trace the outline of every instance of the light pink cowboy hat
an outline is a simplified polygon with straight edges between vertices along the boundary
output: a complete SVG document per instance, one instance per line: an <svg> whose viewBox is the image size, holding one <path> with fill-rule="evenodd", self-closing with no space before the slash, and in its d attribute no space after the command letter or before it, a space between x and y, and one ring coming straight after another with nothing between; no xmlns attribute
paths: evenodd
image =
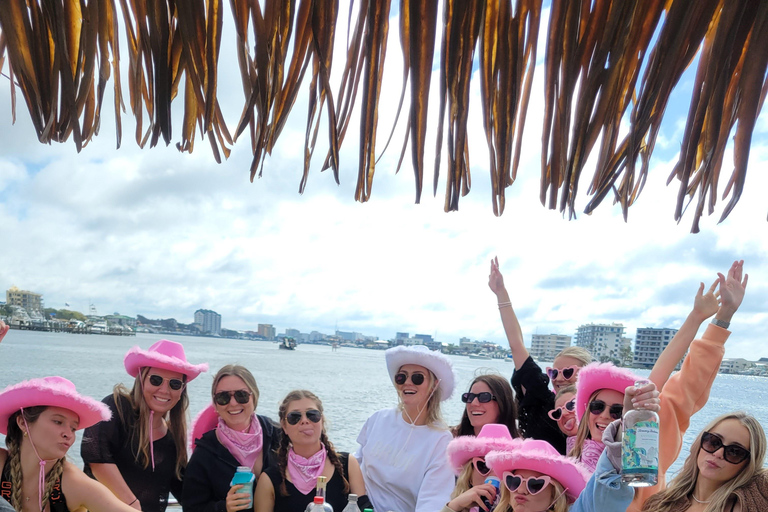
<svg viewBox="0 0 768 512"><path fill-rule="evenodd" d="M504 451L513 450L521 441L511 437L508 427L502 424L486 424L481 429L480 433L476 436L460 436L452 440L448 445L446 453L450 464L456 475L460 474L465 464L470 461L475 457L485 457L489 451L498 450Z"/></svg>
<svg viewBox="0 0 768 512"><path fill-rule="evenodd" d="M577 389L576 401L577 411L577 416L580 421L587 409L589 398L595 392L602 389L608 389L617 391L623 394L628 386L634 386L634 382L643 378L626 369L617 367L611 363L600 363L594 362L582 368L579 372L576 385Z"/></svg>
<svg viewBox="0 0 768 512"><path fill-rule="evenodd" d="M440 381L439 385L441 402L449 399L454 390L455 384L455 377L451 361L444 355L437 351L432 351L427 347L423 345L415 345L413 346L400 346L389 349L385 351L385 358L390 379L393 380L395 375L403 365L410 364L422 366L433 372Z"/></svg>
<svg viewBox="0 0 768 512"><path fill-rule="evenodd" d="M490 451L485 458L486 465L497 475L502 479L504 471L528 470L547 475L558 482L566 489L565 494L568 502L573 503L584 489L591 475L587 469L574 459L562 455L546 441L533 439L522 439L513 451Z"/></svg>
<svg viewBox="0 0 768 512"><path fill-rule="evenodd" d="M41 406L59 407L70 410L79 416L79 422L78 429L86 428L102 421L108 421L111 417L111 413L107 405L89 397L79 394L71 381L59 376L30 379L5 388L0 394L0 434L7 434L9 418L22 408Z"/></svg>
<svg viewBox="0 0 768 512"><path fill-rule="evenodd" d="M185 374L189 383L201 373L208 370L208 363L203 363L196 365L187 362L184 349L182 344L168 340L159 340L146 351L137 346L130 349L126 354L124 360L124 366L129 375L135 378L143 367L150 367L159 368Z"/></svg>
<svg viewBox="0 0 768 512"><path fill-rule="evenodd" d="M193 422L190 430L189 447L189 451L192 452L196 446L196 441L209 431L217 427L219 418L214 405L211 403L206 406L196 417Z"/></svg>

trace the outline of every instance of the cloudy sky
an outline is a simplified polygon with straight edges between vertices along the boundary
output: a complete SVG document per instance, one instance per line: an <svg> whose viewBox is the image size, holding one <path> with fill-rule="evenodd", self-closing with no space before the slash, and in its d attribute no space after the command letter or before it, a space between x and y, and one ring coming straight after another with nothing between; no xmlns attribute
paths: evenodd
<svg viewBox="0 0 768 512"><path fill-rule="evenodd" d="M479 79L473 81L470 137L472 192L461 200L459 212L443 213L445 165L436 198L426 188L420 204L414 204L414 179L409 163L395 175L399 147L389 149L376 168L371 201L365 204L354 202L357 167L357 115L341 152L341 185L336 185L330 172L319 172L325 147L322 133L305 193L299 196L306 111L305 93L296 104L276 149L264 164L263 177L249 183L250 146L242 139L224 164L216 165L206 141L198 141L192 155L178 153L174 146L140 150L134 142L132 116L123 115L123 148L115 150L113 113L106 107L100 135L78 155L73 142L48 146L38 143L21 95L17 99L17 123L12 125L7 77L0 80L0 289L13 286L42 293L47 307L87 310L92 302L100 314L117 313L191 322L195 309L208 308L221 313L223 327L255 330L259 322L308 331L354 330L388 339L397 331L431 334L443 342L455 343L463 336L506 344L494 298L487 285L490 258L497 255L528 343L533 332L573 334L580 323L622 322L633 339L637 327L678 327L688 313L700 280L708 284L735 259L743 259L750 279L745 302L734 320L726 357L768 357L764 346L768 324L768 236L767 212L768 116L764 111L755 130L746 185L740 203L725 222L717 224L723 206L701 221L701 234L691 235L692 209L678 226L673 219L677 182L664 185L677 158L695 68L688 71L671 100L645 189L624 223L620 209L606 200L593 215L570 221L557 211L546 210L538 201L543 74L540 66L535 77L518 180L507 191L507 209L500 219L492 214L487 154L478 99ZM227 12L218 93L231 131L239 119L243 99L231 30L231 14ZM379 148L392 123L400 86L401 59L396 20L392 19L379 125ZM433 160L438 88L433 82L426 161ZM585 193L594 165L586 166L576 206L580 212L589 200ZM183 101L176 99L174 143L178 140ZM733 156L726 154L722 175L729 175ZM337 44L336 75L341 69L341 46ZM543 40L537 61L543 65Z"/></svg>

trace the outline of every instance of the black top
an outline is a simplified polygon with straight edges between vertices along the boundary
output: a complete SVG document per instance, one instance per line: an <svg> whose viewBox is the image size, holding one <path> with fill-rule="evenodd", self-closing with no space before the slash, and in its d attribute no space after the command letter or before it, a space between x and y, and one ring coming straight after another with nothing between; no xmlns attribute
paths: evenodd
<svg viewBox="0 0 768 512"><path fill-rule="evenodd" d="M548 412L554 408L555 400L555 395L549 388L549 378L529 356L520 368L515 370L510 380L518 401L518 419L519 427L524 438L531 438L547 441L563 455L566 451L566 436L560 430L556 422L549 418Z"/></svg>
<svg viewBox="0 0 768 512"><path fill-rule="evenodd" d="M231 487L230 483L240 463L235 458L220 442L217 437L215 429L206 433L196 442L196 446L186 469L183 488L183 511L188 512L224 512L226 508L226 497ZM272 423L270 419L264 416L256 415L261 425L263 438L262 461L262 472L277 464L277 456L276 451L279 445L279 439L280 429ZM254 511L252 507L244 510L248 512Z"/></svg>
<svg viewBox="0 0 768 512"><path fill-rule="evenodd" d="M312 503L316 492L310 492L306 495L302 494L290 481L286 480L286 490L290 496L283 496L280 491L281 477L279 468L276 464L265 471L272 483L274 489L275 499L274 512L300 512L305 510L308 504ZM326 486L326 502L330 504L336 512L342 512L348 502L348 493L344 493L344 483L335 470ZM349 480L348 464L349 460L349 454L345 452L339 452L339 458L342 465L345 479ZM366 508L373 508L367 496L368 495L358 496L358 507L362 510Z"/></svg>
<svg viewBox="0 0 768 512"><path fill-rule="evenodd" d="M90 464L103 463L116 465L129 488L139 500L143 512L164 512L167 506L169 492L173 493L177 500L182 501L182 480L177 478L175 474L177 452L175 443L170 432L153 443L155 467L154 472L151 463L144 468L143 457L139 458L138 432L132 435L137 428L138 412L134 412L127 398L122 397L120 405L125 422L122 422L112 394L101 400L112 410L112 420L103 421L85 429L81 445L81 456L85 463L84 472L93 478Z"/></svg>
<svg viewBox="0 0 768 512"><path fill-rule="evenodd" d="M49 500L50 506L50 512L69 512L61 487L61 477L54 484L52 488ZM0 474L0 495L11 504L13 489L10 472L10 464L6 463L3 468L2 474Z"/></svg>

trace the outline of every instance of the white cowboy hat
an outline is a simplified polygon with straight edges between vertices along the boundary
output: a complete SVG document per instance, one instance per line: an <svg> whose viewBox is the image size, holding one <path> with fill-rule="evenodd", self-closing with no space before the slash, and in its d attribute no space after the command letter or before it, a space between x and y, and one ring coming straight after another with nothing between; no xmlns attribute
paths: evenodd
<svg viewBox="0 0 768 512"><path fill-rule="evenodd" d="M429 350L425 345L416 345L412 346L400 346L389 349L385 351L385 357L390 379L393 380L395 375L403 365L410 364L422 366L433 372L440 381L439 386L441 397L441 401L445 401L451 397L455 386L455 376L453 371L452 364L446 356L439 352Z"/></svg>

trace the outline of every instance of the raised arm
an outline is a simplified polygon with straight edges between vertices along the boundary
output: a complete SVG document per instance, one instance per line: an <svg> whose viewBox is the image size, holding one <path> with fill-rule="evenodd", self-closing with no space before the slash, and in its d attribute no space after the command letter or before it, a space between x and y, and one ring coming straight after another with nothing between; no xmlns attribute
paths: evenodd
<svg viewBox="0 0 768 512"><path fill-rule="evenodd" d="M677 364L684 356L695 337L702 323L717 312L719 307L718 300L719 292L716 291L720 281L719 277L704 295L704 283L700 283L699 288L694 300L694 307L678 331L656 361L649 377L659 390L662 390L672 372Z"/></svg>
<svg viewBox="0 0 768 512"><path fill-rule="evenodd" d="M4 321L0 320L0 343L4 337L7 333L10 328L10 326L6 324L5 323Z"/></svg>
<svg viewBox="0 0 768 512"><path fill-rule="evenodd" d="M519 370L528 358L529 354L524 345L523 335L516 315L512 307L510 298L504 284L503 277L499 269L498 258L494 258L491 262L491 266L489 278L489 286L496 296L502 322L515 365L515 369Z"/></svg>

